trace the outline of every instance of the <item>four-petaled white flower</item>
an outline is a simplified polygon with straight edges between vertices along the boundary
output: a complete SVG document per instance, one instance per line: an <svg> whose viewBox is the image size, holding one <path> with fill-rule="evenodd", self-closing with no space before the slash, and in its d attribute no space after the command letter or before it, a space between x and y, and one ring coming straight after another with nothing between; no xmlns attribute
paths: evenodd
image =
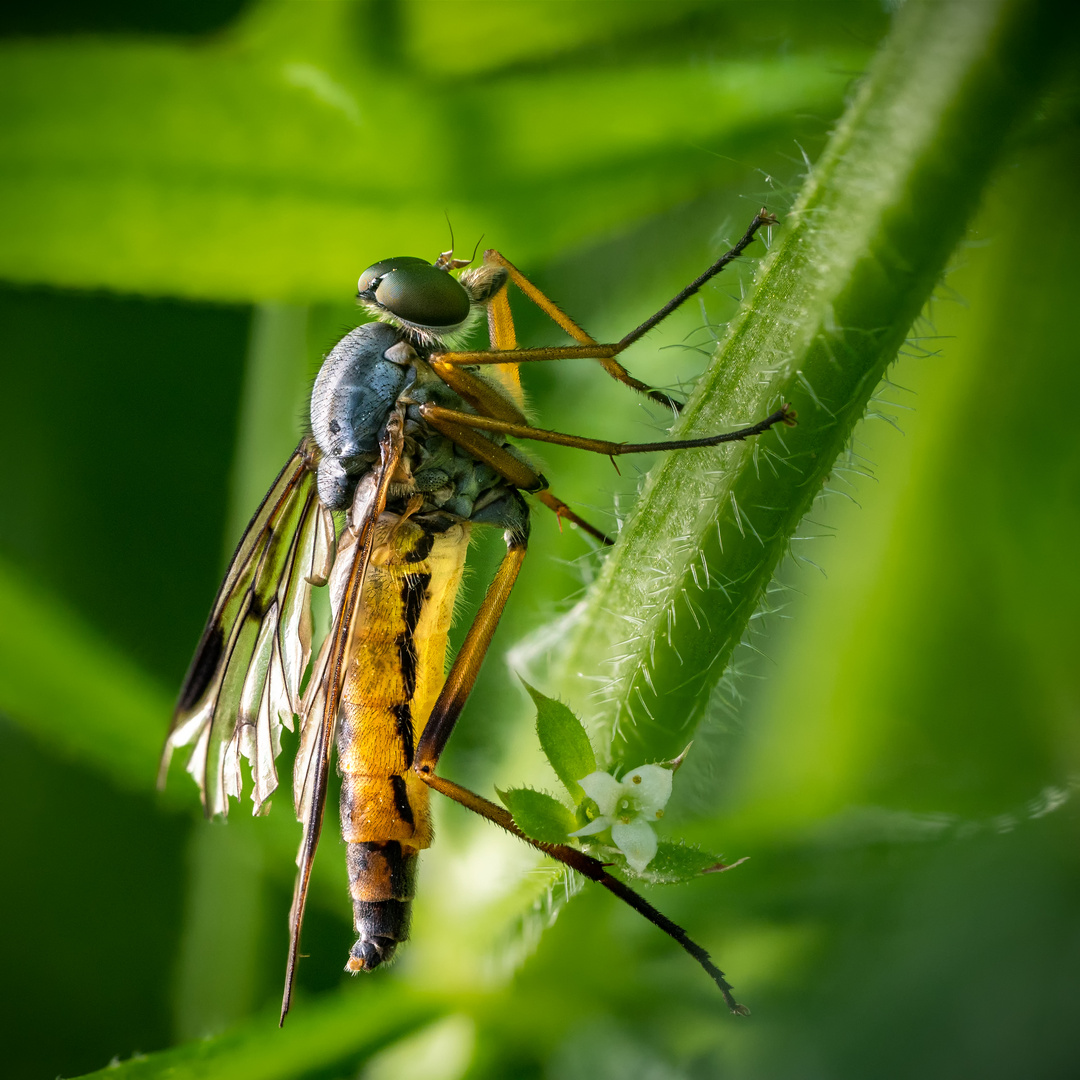
<svg viewBox="0 0 1080 1080"><path fill-rule="evenodd" d="M610 829L613 843L622 852L631 868L638 873L642 873L657 852L657 839L651 823L661 817L672 792L672 768L649 763L628 771L620 781L607 772L593 772L579 781L587 796L596 803L601 814L585 826L569 835L576 837L590 836Z"/></svg>

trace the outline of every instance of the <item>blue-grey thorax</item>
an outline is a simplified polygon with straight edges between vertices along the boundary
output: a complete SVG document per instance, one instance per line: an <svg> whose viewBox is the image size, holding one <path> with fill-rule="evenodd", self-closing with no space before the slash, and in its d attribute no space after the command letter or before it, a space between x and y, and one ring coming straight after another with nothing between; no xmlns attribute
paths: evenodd
<svg viewBox="0 0 1080 1080"><path fill-rule="evenodd" d="M384 323L374 322L358 327L342 338L326 357L313 386L310 411L312 434L323 453L318 472L318 488L321 501L331 509L346 509L357 479L378 457L378 439L389 415L409 378L408 350L398 350L406 361L405 365L387 358L386 353L402 343L400 331Z"/></svg>
<svg viewBox="0 0 1080 1080"><path fill-rule="evenodd" d="M311 432L322 453L317 476L320 500L332 511L349 508L358 479L379 460L378 440L392 410L399 402L406 406L406 449L401 466L411 478L406 494L423 494L425 499L424 511L527 532L527 510L519 495L488 466L431 428L422 419L417 406L428 401L452 409L470 411L464 401L434 374L397 327L374 321L350 331L328 354L316 379L311 396ZM506 445L503 437L492 437L500 445Z"/></svg>

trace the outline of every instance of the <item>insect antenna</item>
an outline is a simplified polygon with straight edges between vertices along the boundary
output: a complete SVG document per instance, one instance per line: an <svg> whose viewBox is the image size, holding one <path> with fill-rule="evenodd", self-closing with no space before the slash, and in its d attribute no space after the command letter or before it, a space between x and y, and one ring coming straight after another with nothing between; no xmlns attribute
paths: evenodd
<svg viewBox="0 0 1080 1080"><path fill-rule="evenodd" d="M449 228L451 242L450 249L441 253L434 264L437 268L445 270L460 269L469 265L475 260L477 252L483 239L483 234L479 238L469 259L457 259L453 258L455 242L452 224L448 214L444 209L444 214Z"/></svg>

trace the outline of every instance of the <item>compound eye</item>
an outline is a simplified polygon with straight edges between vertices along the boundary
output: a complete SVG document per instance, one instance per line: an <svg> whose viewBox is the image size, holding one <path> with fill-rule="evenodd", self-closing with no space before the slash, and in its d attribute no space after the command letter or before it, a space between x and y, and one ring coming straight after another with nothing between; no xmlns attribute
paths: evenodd
<svg viewBox="0 0 1080 1080"><path fill-rule="evenodd" d="M416 257L404 256L380 261L366 269L361 275L358 281L358 295L368 294L365 298L374 299L371 289L375 288L383 277L397 268L411 265L430 266L425 260Z"/></svg>
<svg viewBox="0 0 1080 1080"><path fill-rule="evenodd" d="M448 273L418 259L417 262L401 265L384 274L374 287L374 298L379 305L405 322L432 328L449 328L465 322L470 312L470 298L463 286Z"/></svg>

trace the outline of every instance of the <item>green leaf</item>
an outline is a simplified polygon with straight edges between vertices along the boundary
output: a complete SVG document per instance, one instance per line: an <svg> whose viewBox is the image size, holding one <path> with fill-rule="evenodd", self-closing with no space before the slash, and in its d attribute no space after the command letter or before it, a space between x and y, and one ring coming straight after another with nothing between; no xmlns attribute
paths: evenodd
<svg viewBox="0 0 1080 1080"><path fill-rule="evenodd" d="M349 4L285 3L258 4L231 34L192 41L92 38L7 40L0 44L0 198L7 214L0 242L0 275L12 280L219 299L300 302L341 297L364 265L393 251L432 252L446 237L440 208L446 206L460 235L492 234L517 259L535 261L692 198L713 181L716 157L698 146L765 147L798 109L836 115L850 70L860 67L867 49L846 42L818 54L729 59L723 66L641 58L634 63L553 70L515 63L487 73L482 89L462 74L463 54L446 43L462 38L456 27L484 27L483 59L496 38L528 50L550 35L537 33L527 5L495 5L502 33L447 4L428 5L410 51L453 72L387 70L379 56L387 33ZM420 162L454 162L447 168L396 168L386 124L406 119ZM629 102L633 123L606 122ZM562 13L547 24L565 44ZM470 170L466 162L479 151L485 167ZM447 173L467 175L469 181L448 183Z"/></svg>
<svg viewBox="0 0 1080 1080"><path fill-rule="evenodd" d="M385 988L381 996L363 995L354 986L323 996L317 1001L304 1001L304 1009L296 1009L279 1031L276 1014L263 1014L220 1036L189 1041L175 1048L150 1055L138 1055L87 1075L115 1080L197 1080L278 1080L362 1059L419 1028L443 1011L438 1002L395 988Z"/></svg>
<svg viewBox="0 0 1080 1080"><path fill-rule="evenodd" d="M549 843L563 844L567 842L568 834L578 827L573 813L565 806L551 795L531 789L511 789L506 791L498 791L499 797L510 811L518 827L531 838Z"/></svg>
<svg viewBox="0 0 1080 1080"><path fill-rule="evenodd" d="M536 728L542 749L559 779L567 789L576 804L582 801L584 793L578 781L597 770L595 754L585 728L580 721L564 703L548 697L522 680L537 708Z"/></svg>
<svg viewBox="0 0 1080 1080"><path fill-rule="evenodd" d="M692 845L680 842L660 841L656 854L650 862L642 876L655 883L683 883L704 874L730 868L733 864L725 864L722 858Z"/></svg>

